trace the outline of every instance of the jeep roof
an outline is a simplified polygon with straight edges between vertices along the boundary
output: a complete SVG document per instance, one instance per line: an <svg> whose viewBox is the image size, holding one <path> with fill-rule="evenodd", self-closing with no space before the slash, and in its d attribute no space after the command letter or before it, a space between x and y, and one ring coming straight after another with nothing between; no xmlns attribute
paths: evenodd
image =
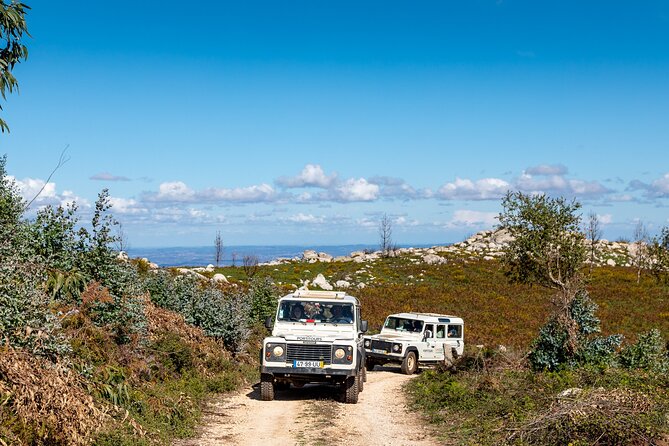
<svg viewBox="0 0 669 446"><path fill-rule="evenodd" d="M394 317L408 319L419 319L425 322L430 323L453 323L464 324L463 319L457 316L431 313L404 312L405 313L398 313L389 315L388 317Z"/></svg>
<svg viewBox="0 0 669 446"><path fill-rule="evenodd" d="M324 291L302 290L296 290L296 291L281 298L281 300L291 300L302 301L311 299L340 301L359 305L358 299L352 296L346 294L346 292L336 291Z"/></svg>

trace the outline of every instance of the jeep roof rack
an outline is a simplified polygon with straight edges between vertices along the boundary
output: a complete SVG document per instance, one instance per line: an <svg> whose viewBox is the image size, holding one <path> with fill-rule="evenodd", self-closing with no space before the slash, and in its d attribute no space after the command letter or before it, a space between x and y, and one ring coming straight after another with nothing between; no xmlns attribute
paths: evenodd
<svg viewBox="0 0 669 446"><path fill-rule="evenodd" d="M304 289L300 289L291 294L295 297L309 297L327 299L342 299L346 296L346 292L336 291L319 291Z"/></svg>

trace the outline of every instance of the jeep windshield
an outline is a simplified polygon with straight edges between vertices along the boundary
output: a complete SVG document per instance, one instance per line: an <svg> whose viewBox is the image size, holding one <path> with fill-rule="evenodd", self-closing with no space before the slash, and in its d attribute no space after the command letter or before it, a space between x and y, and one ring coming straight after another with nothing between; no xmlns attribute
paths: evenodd
<svg viewBox="0 0 669 446"><path fill-rule="evenodd" d="M279 307L278 316L278 321L293 322L324 323L349 324L353 324L353 305L349 303L334 303L331 301L291 301L283 301Z"/></svg>
<svg viewBox="0 0 669 446"><path fill-rule="evenodd" d="M402 332L421 332L423 328L423 321L419 320L402 318L396 317L388 317L385 322L384 327L386 329L390 329Z"/></svg>

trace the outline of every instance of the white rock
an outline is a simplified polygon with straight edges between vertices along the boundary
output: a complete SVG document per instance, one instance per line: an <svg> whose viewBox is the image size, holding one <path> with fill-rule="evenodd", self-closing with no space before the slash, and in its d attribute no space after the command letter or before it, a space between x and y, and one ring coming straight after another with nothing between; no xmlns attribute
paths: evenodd
<svg viewBox="0 0 669 446"><path fill-rule="evenodd" d="M348 262L352 261L352 258L347 256L338 256L333 259L334 262Z"/></svg>
<svg viewBox="0 0 669 446"><path fill-rule="evenodd" d="M212 278L212 280L217 283L229 283L225 275L224 275L220 273L216 273Z"/></svg>
<svg viewBox="0 0 669 446"><path fill-rule="evenodd" d="M148 268L151 270L155 270L159 269L159 267L156 263L150 262L149 261Z"/></svg>
<svg viewBox="0 0 669 446"><path fill-rule="evenodd" d="M306 250L303 252L302 259L307 261L316 260L318 259L318 254L313 250Z"/></svg>
<svg viewBox="0 0 669 446"><path fill-rule="evenodd" d="M486 261L493 260L494 260L494 257L492 256L487 255L483 257L483 260L488 260Z"/></svg>
<svg viewBox="0 0 669 446"><path fill-rule="evenodd" d="M358 283L357 287L358 289L362 289L366 287L366 284L363 282L359 282L361 283Z"/></svg>
<svg viewBox="0 0 669 446"><path fill-rule="evenodd" d="M611 259L609 259L606 261L606 265L611 266L616 266L616 264L615 260Z"/></svg>
<svg viewBox="0 0 669 446"><path fill-rule="evenodd" d="M206 268L205 269L206 272L213 272L215 268L216 267L212 264L208 264Z"/></svg>
<svg viewBox="0 0 669 446"><path fill-rule="evenodd" d="M326 290L333 290L333 286L328 282L327 281L323 275L319 273L316 277L312 282L313 285L318 285L321 289Z"/></svg>
<svg viewBox="0 0 669 446"><path fill-rule="evenodd" d="M363 256L366 254L362 251L355 251L350 254L350 257L354 258Z"/></svg>
<svg viewBox="0 0 669 446"><path fill-rule="evenodd" d="M446 259L443 258L435 254L426 254L423 258L423 262L424 262L431 265L438 264L446 263Z"/></svg>
<svg viewBox="0 0 669 446"><path fill-rule="evenodd" d="M335 284L337 288L341 289L345 289L349 288L351 284L348 281L344 280L337 280Z"/></svg>
<svg viewBox="0 0 669 446"><path fill-rule="evenodd" d="M117 259L121 261L127 262L129 259L128 254L124 251L119 251L118 256L117 254Z"/></svg>

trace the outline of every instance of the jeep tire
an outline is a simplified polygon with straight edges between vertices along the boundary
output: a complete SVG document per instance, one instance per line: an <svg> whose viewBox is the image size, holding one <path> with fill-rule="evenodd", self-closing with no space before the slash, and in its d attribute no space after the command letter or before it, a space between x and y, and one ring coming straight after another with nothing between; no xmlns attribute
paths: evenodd
<svg viewBox="0 0 669 446"><path fill-rule="evenodd" d="M356 404L358 401L359 389L358 385L359 381L359 376L348 376L342 385L344 403L349 404Z"/></svg>
<svg viewBox="0 0 669 446"><path fill-rule="evenodd" d="M370 358L367 358L365 362L365 369L368 371L373 371L375 366L377 365L377 362Z"/></svg>
<svg viewBox="0 0 669 446"><path fill-rule="evenodd" d="M417 360L416 355L414 351L409 351L404 358L401 365L401 372L407 375L411 375L416 372L417 368Z"/></svg>
<svg viewBox="0 0 669 446"><path fill-rule="evenodd" d="M261 401L272 401L274 398L274 380L272 374L261 374L261 381L260 385Z"/></svg>
<svg viewBox="0 0 669 446"><path fill-rule="evenodd" d="M358 382L358 387L359 393L363 392L364 388L364 379L363 370L365 370L364 367L358 372L357 376Z"/></svg>

